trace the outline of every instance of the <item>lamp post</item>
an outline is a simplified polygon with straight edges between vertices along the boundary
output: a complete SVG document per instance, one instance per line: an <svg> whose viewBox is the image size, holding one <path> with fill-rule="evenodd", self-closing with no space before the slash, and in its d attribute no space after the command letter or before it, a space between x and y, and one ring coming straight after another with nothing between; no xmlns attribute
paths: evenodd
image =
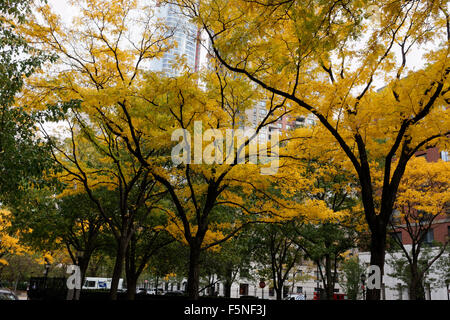
<svg viewBox="0 0 450 320"><path fill-rule="evenodd" d="M366 299L365 294L365 285L366 277L365 273L362 273L361 276L362 289L363 295L363 300L365 300Z"/></svg>

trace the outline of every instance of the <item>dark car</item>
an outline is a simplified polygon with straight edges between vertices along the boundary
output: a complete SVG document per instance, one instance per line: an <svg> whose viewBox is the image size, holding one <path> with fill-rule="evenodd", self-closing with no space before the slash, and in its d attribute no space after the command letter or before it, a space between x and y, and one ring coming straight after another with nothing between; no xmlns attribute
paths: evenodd
<svg viewBox="0 0 450 320"><path fill-rule="evenodd" d="M0 289L0 300L19 300L17 296L11 291L7 289Z"/></svg>
<svg viewBox="0 0 450 320"><path fill-rule="evenodd" d="M182 291L167 291L169 292L165 292L164 295L167 296L183 296L186 294Z"/></svg>

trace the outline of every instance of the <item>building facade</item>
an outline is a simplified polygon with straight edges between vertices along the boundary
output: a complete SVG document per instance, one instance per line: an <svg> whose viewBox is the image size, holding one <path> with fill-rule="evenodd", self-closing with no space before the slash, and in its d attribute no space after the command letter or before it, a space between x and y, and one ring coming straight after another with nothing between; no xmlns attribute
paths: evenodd
<svg viewBox="0 0 450 320"><path fill-rule="evenodd" d="M163 4L158 1L156 7L155 18L163 22L168 27L167 34L169 38L169 43L175 46L158 59L154 59L149 67L153 70L161 72L170 77L178 76L182 71L181 65L179 65L178 60L181 57L185 58L186 64L192 72L198 71L200 63L200 33L197 27L193 24L189 22L188 18L183 15L179 7L173 4Z"/></svg>

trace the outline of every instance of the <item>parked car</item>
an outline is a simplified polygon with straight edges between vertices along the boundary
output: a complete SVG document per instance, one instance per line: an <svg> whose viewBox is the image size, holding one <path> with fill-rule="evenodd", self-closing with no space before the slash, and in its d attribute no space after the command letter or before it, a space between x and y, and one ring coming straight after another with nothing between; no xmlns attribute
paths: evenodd
<svg viewBox="0 0 450 320"><path fill-rule="evenodd" d="M164 293L165 292L161 289L157 289L157 292L156 289L150 289L149 291L148 289L148 294L153 295L163 295Z"/></svg>
<svg viewBox="0 0 450 320"><path fill-rule="evenodd" d="M153 290L152 290L145 288L137 288L136 290L136 294L143 295L151 295Z"/></svg>
<svg viewBox="0 0 450 320"><path fill-rule="evenodd" d="M86 277L82 289L96 290L100 289L109 290L111 287L112 278L91 277ZM121 277L119 280L118 286L118 290L124 289L123 288L123 280Z"/></svg>
<svg viewBox="0 0 450 320"><path fill-rule="evenodd" d="M17 296L11 290L7 289L1 289L0 287L0 300L19 300Z"/></svg>
<svg viewBox="0 0 450 320"><path fill-rule="evenodd" d="M163 294L166 296L183 296L186 294L182 291L168 291Z"/></svg>

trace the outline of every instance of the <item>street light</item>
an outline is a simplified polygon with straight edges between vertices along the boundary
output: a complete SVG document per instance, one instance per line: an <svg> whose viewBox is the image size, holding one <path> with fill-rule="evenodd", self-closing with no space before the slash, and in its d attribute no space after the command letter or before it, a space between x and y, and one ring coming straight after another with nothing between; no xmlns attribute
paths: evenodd
<svg viewBox="0 0 450 320"><path fill-rule="evenodd" d="M366 277L365 273L362 273L361 276L362 287L363 295L363 300L365 300L366 299L365 294L365 285Z"/></svg>

